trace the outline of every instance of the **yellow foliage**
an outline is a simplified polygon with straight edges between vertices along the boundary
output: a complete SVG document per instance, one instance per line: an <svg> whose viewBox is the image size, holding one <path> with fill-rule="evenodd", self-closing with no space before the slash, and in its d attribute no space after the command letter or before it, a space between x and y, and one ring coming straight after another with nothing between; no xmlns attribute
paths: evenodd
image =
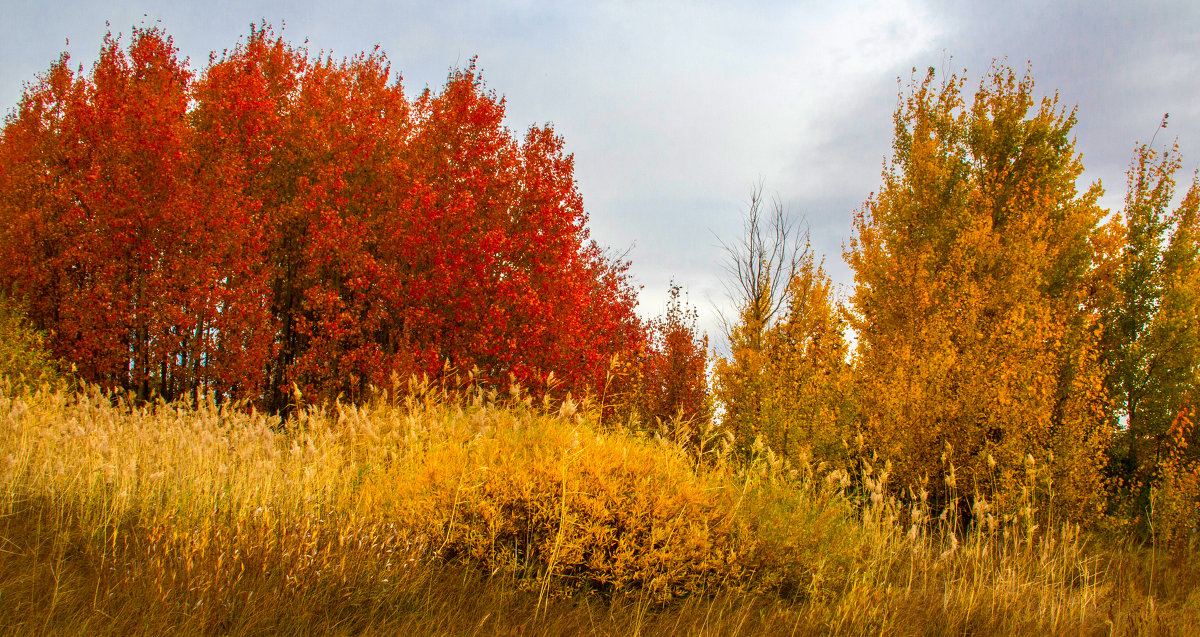
<svg viewBox="0 0 1200 637"><path fill-rule="evenodd" d="M1150 504L1151 508L1150 522L1154 540L1177 554L1188 555L1200 536L1200 461L1194 460L1188 452L1188 441L1192 434L1194 409L1185 407L1175 419L1168 432L1167 451L1162 455L1157 468L1157 478L1151 488Z"/></svg>
<svg viewBox="0 0 1200 637"><path fill-rule="evenodd" d="M737 445L745 451L757 440L783 458L794 462L810 453L825 461L840 457L852 410L850 401L847 350L840 317L834 305L831 281L821 265L815 265L812 253L806 250L785 290L783 310L778 318L765 327L756 325L754 308L743 309L742 319L735 327L731 340L732 357L716 362L715 393L725 408L724 426L733 434Z"/></svg>
<svg viewBox="0 0 1200 637"><path fill-rule="evenodd" d="M5 375L15 382L32 386L45 382L52 383L61 378L63 372L48 352L42 334L33 329L16 304L12 300L0 295L0 375Z"/></svg>
<svg viewBox="0 0 1200 637"><path fill-rule="evenodd" d="M995 492L1001 507L1012 500L1023 457L1054 457L1061 510L1082 521L1099 513L1104 448L1109 436L1099 345L1098 288L1103 284L1104 242L1097 228L1103 212L1097 207L1098 188L1077 194L1074 184L1083 170L1069 134L1075 118L1050 97L1034 104L1032 80L1000 67L982 81L971 105L963 102L963 78L952 76L936 85L932 72L913 88L896 113L895 153L881 189L855 216L855 236L845 256L855 272L856 285L848 316L859 341L854 371L860 416L868 449L896 463L895 485L913 484L939 471L939 457L949 445L960 477L970 488Z"/></svg>
<svg viewBox="0 0 1200 637"><path fill-rule="evenodd" d="M763 461L737 472L725 463L723 452L698 465L692 449L672 441L598 430L596 413L576 411L567 402L555 413L544 413L519 391L499 404L480 388L458 398L426 386L415 386L404 404L333 405L300 409L283 430L275 418L205 402L194 409L160 402L141 406L91 390L77 395L61 389L22 393L5 380L0 392L1 484L9 501L50 499L47 505L73 511L81 528L92 529L85 543L101 557L119 550L132 525L140 538L164 550L151 578L159 582L182 576L221 599L233 594L243 568L295 591L334 579L349 582L403 577L405 570L434 561L462 562L556 590L641 590L660 600L722 586L732 589L799 585L811 565L780 547L795 543L793 534L762 535L760 528L789 529L789 522L772 516L844 506L832 491L804 493L780 488L782 466ZM194 572L194 563L220 562L203 573Z"/></svg>
<svg viewBox="0 0 1200 637"><path fill-rule="evenodd" d="M983 625L993 632L1079 633L1103 627L1107 586L1074 527L1054 524L1039 510L1049 483L1030 460L1022 479L1027 488L1023 516L993 524L984 500L971 512L987 531L957 536L955 520L934 518L922 497L903 502L889 495L890 466L862 467L856 491L847 472L798 459L791 464L759 444L745 463L718 452L697 466L687 449L668 441L597 429L597 416L565 400L555 413L516 390L505 400L478 389L460 397L417 383L401 402L302 408L281 428L277 419L204 402L193 408L164 403L138 405L91 390L79 394L48 388L32 391L0 378L0 533L5 541L0 567L0 622L18 632L90 634L171 633L194 634L468 634L482 626L503 634L534 629L556 634L571 628L556 612L616 633L735 631L752 612L762 633L849 631L867 633L943 628L956 633Z"/></svg>

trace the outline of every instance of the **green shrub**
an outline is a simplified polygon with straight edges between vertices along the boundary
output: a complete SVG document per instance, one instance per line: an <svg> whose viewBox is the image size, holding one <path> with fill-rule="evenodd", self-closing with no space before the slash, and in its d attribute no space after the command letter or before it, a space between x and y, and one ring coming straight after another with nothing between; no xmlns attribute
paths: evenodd
<svg viewBox="0 0 1200 637"><path fill-rule="evenodd" d="M0 296L0 377L7 376L14 385L38 385L42 383L55 383L63 378L62 371L47 349L43 335L31 326L16 302L4 296Z"/></svg>

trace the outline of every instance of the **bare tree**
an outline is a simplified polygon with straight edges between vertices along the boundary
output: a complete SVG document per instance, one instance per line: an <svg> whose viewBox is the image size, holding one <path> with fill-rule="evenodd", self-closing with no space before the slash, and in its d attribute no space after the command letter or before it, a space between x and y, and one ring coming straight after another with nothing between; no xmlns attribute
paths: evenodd
<svg viewBox="0 0 1200 637"><path fill-rule="evenodd" d="M727 296L734 309L733 316L718 308L718 314L724 336L729 340L735 327L742 322L746 327L754 326L750 336L755 347L761 347L762 334L786 304L788 286L809 249L807 224L802 225L790 217L778 196L772 199L770 211L764 210L763 184L761 180L753 189L748 210L744 216L742 237L733 243L717 238L726 254L724 268L727 275L724 282Z"/></svg>

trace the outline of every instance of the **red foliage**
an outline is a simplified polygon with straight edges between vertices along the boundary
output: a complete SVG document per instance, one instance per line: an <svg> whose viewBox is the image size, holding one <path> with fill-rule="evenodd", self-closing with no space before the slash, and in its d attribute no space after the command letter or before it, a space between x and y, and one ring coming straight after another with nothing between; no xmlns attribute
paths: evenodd
<svg viewBox="0 0 1200 637"><path fill-rule="evenodd" d="M462 369L477 368L484 382L506 382L510 374L526 386L538 386L552 370L568 392L597 393L612 355L636 351L646 337L633 313L635 296L622 263L608 259L587 236L585 211L573 177L573 161L550 126L531 128L521 141L504 126L504 101L485 88L473 64L451 73L443 90L408 99L379 51L339 61L292 47L263 25L195 77L177 59L171 40L156 29L136 30L127 53L110 36L90 76L70 71L65 56L28 90L0 137L0 284L29 301L31 319L51 333L55 353L76 363L84 378L170 398L200 389L257 401L273 409L285 408L292 382L314 396L359 398L369 385L386 384L392 374L435 373L447 363Z"/></svg>
<svg viewBox="0 0 1200 637"><path fill-rule="evenodd" d="M711 402L707 379L707 362L708 338L697 333L697 314L695 309L686 307L680 297L681 288L672 282L666 314L650 323L651 340L644 366L643 392L644 416L649 419L657 418L665 422L677 417L683 420L704 420L710 416Z"/></svg>
<svg viewBox="0 0 1200 637"><path fill-rule="evenodd" d="M267 317L262 304L262 288L251 261L261 250L261 235L245 216L244 202L223 178L220 166L203 162L196 152L188 114L190 73L177 59L170 39L155 30L137 30L126 54L109 35L89 79L70 71L65 55L24 97L16 113L7 120L0 150L0 178L4 192L0 210L6 229L2 238L3 281L12 291L31 300L31 318L53 334L54 353L75 362L84 377L138 391L143 397L153 390L170 397L198 388L241 393L255 389L269 341L254 337L255 325Z"/></svg>

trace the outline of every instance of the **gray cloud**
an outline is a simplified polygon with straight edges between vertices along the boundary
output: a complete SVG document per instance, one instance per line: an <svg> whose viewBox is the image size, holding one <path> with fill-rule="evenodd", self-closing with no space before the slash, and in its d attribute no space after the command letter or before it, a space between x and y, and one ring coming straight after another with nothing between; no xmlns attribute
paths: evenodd
<svg viewBox="0 0 1200 637"><path fill-rule="evenodd" d="M1124 192L1124 172L1136 143L1149 141L1163 113L1171 113L1171 125L1155 142L1178 138L1183 151L1193 164L1200 155L1200 87L1195 78L1200 77L1200 5L1190 2L1131 3L1119 1L1051 4L1031 2L966 4L950 2L931 2L931 10L945 13L954 25L953 35L941 45L954 56L954 68L965 67L975 76L983 72L993 58L1006 58L1015 68L1030 62L1038 86L1049 94L1056 91L1067 106L1078 105L1077 145L1089 175L1102 180L1110 194L1105 201L1117 206Z"/></svg>

